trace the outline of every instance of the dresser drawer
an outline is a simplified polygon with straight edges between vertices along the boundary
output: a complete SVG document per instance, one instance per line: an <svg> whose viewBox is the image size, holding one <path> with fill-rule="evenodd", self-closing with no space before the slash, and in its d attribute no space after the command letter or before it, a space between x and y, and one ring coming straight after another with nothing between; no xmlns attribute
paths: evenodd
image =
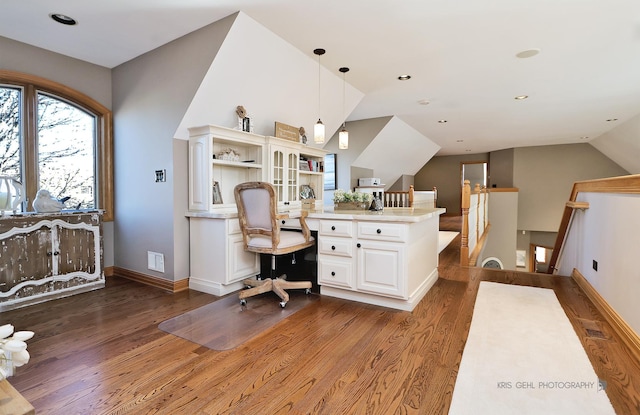
<svg viewBox="0 0 640 415"><path fill-rule="evenodd" d="M349 237L353 236L353 226L351 221L320 220L319 233L320 235L337 236Z"/></svg>
<svg viewBox="0 0 640 415"><path fill-rule="evenodd" d="M318 253L321 254L349 257L353 257L353 240L350 238L333 238L329 237L321 236L318 241Z"/></svg>
<svg viewBox="0 0 640 415"><path fill-rule="evenodd" d="M353 263L352 259L333 256L319 255L318 264L318 284L343 288L353 289L354 285Z"/></svg>
<svg viewBox="0 0 640 415"><path fill-rule="evenodd" d="M406 240L407 230L407 225L403 224L396 224L376 222L358 222L357 227L357 232L358 238L390 241L397 242L402 242Z"/></svg>

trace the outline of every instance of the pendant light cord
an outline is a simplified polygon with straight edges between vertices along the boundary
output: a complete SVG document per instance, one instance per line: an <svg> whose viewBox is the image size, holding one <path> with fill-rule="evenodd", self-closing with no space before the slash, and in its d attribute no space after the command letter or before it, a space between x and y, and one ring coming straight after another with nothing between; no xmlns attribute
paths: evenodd
<svg viewBox="0 0 640 415"><path fill-rule="evenodd" d="M325 49L319 48L313 51L318 57L318 115L320 120L321 102L321 68L320 57L326 52Z"/></svg>
<svg viewBox="0 0 640 415"><path fill-rule="evenodd" d="M349 68L347 67L342 67L338 69L343 75L343 129L346 129L346 110L345 112L346 106L346 74L349 70Z"/></svg>

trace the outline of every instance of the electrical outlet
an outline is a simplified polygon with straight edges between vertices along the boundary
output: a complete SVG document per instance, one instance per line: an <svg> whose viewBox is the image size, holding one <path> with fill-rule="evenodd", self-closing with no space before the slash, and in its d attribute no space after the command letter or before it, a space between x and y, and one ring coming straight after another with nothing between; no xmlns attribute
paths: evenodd
<svg viewBox="0 0 640 415"><path fill-rule="evenodd" d="M592 266L595 271L599 270L598 269L598 262L596 260L592 260Z"/></svg>

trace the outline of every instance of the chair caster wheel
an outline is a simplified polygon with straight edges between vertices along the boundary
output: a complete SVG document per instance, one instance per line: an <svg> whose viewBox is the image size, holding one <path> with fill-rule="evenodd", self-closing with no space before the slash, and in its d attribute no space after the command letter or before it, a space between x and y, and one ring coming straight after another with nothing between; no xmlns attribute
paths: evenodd
<svg viewBox="0 0 640 415"><path fill-rule="evenodd" d="M240 305L242 306L246 306L247 302L246 299L241 299L240 301Z"/></svg>
<svg viewBox="0 0 640 415"><path fill-rule="evenodd" d="M280 302L280 304L281 308L285 308L286 304L286 302Z"/></svg>
<svg viewBox="0 0 640 415"><path fill-rule="evenodd" d="M308 295L311 293L311 289L310 288L306 288L308 289L305 289L305 294Z"/></svg>

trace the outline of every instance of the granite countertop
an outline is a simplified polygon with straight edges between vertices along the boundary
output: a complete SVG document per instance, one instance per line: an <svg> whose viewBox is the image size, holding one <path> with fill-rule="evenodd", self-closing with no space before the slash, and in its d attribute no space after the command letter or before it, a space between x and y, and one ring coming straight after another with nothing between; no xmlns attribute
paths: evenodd
<svg viewBox="0 0 640 415"><path fill-rule="evenodd" d="M382 211L356 210L339 210L335 211L331 205L320 209L314 209L306 210L308 213L307 219L359 220L364 221L397 222L420 222L445 213L446 209L442 208L386 208ZM237 211L232 208L213 212L201 212L187 211L186 217L220 219L237 218ZM292 218L300 215L301 209L299 208L285 209L278 211L281 213L289 213Z"/></svg>

